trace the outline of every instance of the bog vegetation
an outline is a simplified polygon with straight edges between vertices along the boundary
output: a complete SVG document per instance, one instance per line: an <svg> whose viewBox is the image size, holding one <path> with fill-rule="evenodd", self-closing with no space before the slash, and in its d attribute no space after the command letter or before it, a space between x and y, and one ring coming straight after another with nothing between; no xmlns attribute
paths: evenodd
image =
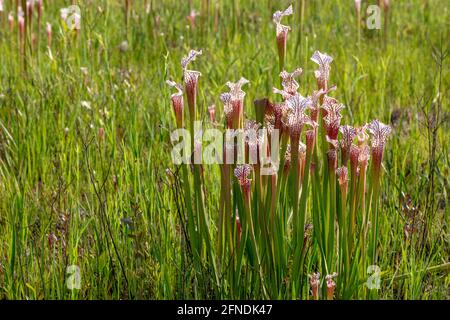
<svg viewBox="0 0 450 320"><path fill-rule="evenodd" d="M447 46L448 8L434 1L207 1L0 1L0 299L177 299L206 298L337 299L449 299L449 127ZM172 163L172 148L178 141L171 135L176 128L189 130L187 160L200 156L205 139L194 128L199 120L203 129L223 133L229 128L241 134L224 142L217 156L221 163ZM370 29L366 23L373 11L366 12L368 5L377 5L381 29ZM275 153L276 161L263 161Z"/></svg>

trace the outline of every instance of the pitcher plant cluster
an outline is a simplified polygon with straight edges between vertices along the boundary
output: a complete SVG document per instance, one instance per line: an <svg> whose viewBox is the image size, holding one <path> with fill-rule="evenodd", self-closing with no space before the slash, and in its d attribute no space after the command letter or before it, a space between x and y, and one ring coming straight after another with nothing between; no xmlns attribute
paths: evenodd
<svg viewBox="0 0 450 320"><path fill-rule="evenodd" d="M54 33L51 22L44 22L44 18L52 18L45 13L44 0L21 0L5 2L4 0L0 0L0 20L7 20L8 30L11 37L11 44L16 46L17 50L17 57L22 60L22 66L26 71L30 62L33 57L39 57L39 49L44 43L48 51L48 55L52 58L52 44ZM61 31L65 31L69 38L70 42L76 43L81 27L81 16L80 9L77 5L73 5L66 8L60 8ZM15 35L16 41L13 40Z"/></svg>
<svg viewBox="0 0 450 320"><path fill-rule="evenodd" d="M317 89L308 96L302 95L297 79L303 74L300 67L291 72L284 70L287 41L290 27L281 24L281 19L292 14L292 5L287 10L274 12L281 83L281 87L272 89L279 98L272 102L266 98L255 100L252 107L247 104L243 87L250 82L243 77L235 83L227 81L229 91L220 95L224 116L217 123L214 105L203 112L198 103L201 73L188 68L203 52L192 50L182 60L183 80L181 84L169 80L168 84L176 90L171 99L177 128L189 131L189 159L201 150L201 139L195 139L204 128L195 128L202 114L208 112L210 123L204 124L219 130L222 142L219 156L236 161L222 161L214 165L207 165L196 160L176 165L184 192L185 214L181 217L184 230L184 241L191 254L198 285L209 285L214 296L239 297L244 290L249 297L252 292L260 292L267 298L284 297L322 299L348 298L371 294L364 283L367 278L366 268L377 263L382 163L385 144L391 128L377 120L357 126L342 123L342 114L346 107L331 95L337 88L329 83L333 57L316 50L310 59L317 65L314 75L317 81ZM220 199L215 199L207 190L211 179L220 183ZM243 139L223 139L225 129L243 132ZM237 161L239 147L243 152L244 162ZM220 171L220 178L213 178Z"/></svg>

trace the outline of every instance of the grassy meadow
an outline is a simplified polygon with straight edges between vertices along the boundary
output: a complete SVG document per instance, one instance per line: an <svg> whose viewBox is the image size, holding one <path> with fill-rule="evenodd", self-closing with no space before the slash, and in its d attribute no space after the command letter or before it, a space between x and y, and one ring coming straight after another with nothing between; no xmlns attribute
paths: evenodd
<svg viewBox="0 0 450 320"><path fill-rule="evenodd" d="M366 8L377 1L362 1L359 21L354 1L304 0L190 0L132 0L43 1L43 10L26 11L22 33L14 0L5 0L0 15L0 299L382 299L450 299L450 249L449 222L450 196L449 73L448 54L450 13L446 1L422 0L392 0L381 7L381 29L368 30ZM303 167L316 163L309 180L296 169L274 186L274 180L253 176L250 200L233 175L234 167L214 165L174 165L171 158L171 133L177 126L170 96L175 92L165 80L183 81L183 70L179 62L192 49L203 51L188 68L201 71L194 119L203 119L206 127L224 128L225 118L221 94L228 91L226 83L247 79L243 112L247 120L259 118L252 101L266 97L271 101L283 101L271 88L281 88L279 71L303 68L298 90L305 97L317 89L313 56L315 50L332 56L329 84L337 90L327 93L343 104L341 125L361 126L375 119L392 127L384 148L378 194L369 160L367 187L354 187L363 200L359 207L348 203L356 212L356 231L341 230L348 209L332 171L326 169L325 136L319 137L313 154L307 153ZM284 64L279 62L273 13L293 5L293 14L283 18L282 23L290 27ZM80 30L72 30L59 11L72 4L80 6ZM368 289L367 283L375 274L379 289ZM192 118L185 98L185 122ZM207 109L215 104L214 124ZM357 231L361 225L368 230L367 238ZM244 226L235 224L237 211ZM368 265L378 266L367 273ZM319 286L313 280L317 271Z"/></svg>

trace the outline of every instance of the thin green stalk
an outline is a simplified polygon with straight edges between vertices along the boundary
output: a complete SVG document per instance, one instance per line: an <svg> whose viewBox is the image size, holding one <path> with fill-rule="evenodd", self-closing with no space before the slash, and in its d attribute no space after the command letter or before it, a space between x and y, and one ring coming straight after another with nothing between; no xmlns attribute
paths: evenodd
<svg viewBox="0 0 450 320"><path fill-rule="evenodd" d="M310 171L312 155L313 154L312 150L307 150L305 167L300 200L299 212L299 216L296 245L294 259L294 280L297 285L301 284L302 280L300 279L303 269L303 265L304 257L302 253L304 253L304 243L306 211L307 200L309 193L309 185ZM300 288L296 287L294 292L297 293ZM298 278L299 282L296 282Z"/></svg>
<svg viewBox="0 0 450 320"><path fill-rule="evenodd" d="M329 171L330 175L329 174L330 197L330 205L328 215L328 230L329 236L328 241L328 254L327 258L328 272L331 272L333 267L334 257L335 233L336 206L336 178L335 171L330 169Z"/></svg>

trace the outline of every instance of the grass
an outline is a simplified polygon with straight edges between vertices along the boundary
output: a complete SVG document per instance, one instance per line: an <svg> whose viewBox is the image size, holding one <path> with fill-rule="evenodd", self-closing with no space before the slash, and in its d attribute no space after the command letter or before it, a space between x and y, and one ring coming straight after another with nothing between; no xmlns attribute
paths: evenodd
<svg viewBox="0 0 450 320"><path fill-rule="evenodd" d="M59 20L59 10L69 4L66 0L46 3L41 24L49 20L54 28L51 50L46 49L45 28L41 27L40 46L31 50L29 33L25 58L20 55L16 25L12 34L7 27L7 13L12 10L10 0L0 19L0 299L126 299L267 298L251 264L244 264L241 272L230 275L238 284L233 292L224 289L224 276L214 272L210 262L214 258L194 259L185 240L183 219L187 206L182 175L170 161L170 133L176 126L169 97L172 91L164 82L168 79L181 80L180 60L191 49L202 49L204 54L195 61L195 69L202 73L199 84L198 117L208 119L207 107L215 103L217 119L223 119L223 109L219 97L228 81L236 81L242 76L249 80L244 110L249 118L254 118L252 101L267 96L279 83L279 68L272 13L287 8L289 1L192 1L181 6L179 1L135 1L126 20L123 1L80 1L82 24L78 37ZM351 298L404 299L449 299L449 189L448 82L448 60L439 58L439 52L446 52L449 9L436 1L392 1L387 30L368 30L361 25L360 41L353 2L337 1L294 1L294 15L282 20L293 28L288 38L285 66L288 71L300 66L305 70L299 81L302 94L311 93L316 87L313 72L317 66L309 60L316 49L334 57L330 82L339 88L333 95L346 106L342 123L361 125L374 118L392 125L393 131L385 149L379 208L378 261L382 281L380 290L365 290L363 283ZM205 177L206 214L210 222L209 234L214 240L218 231L220 184L220 168L212 166ZM67 290L67 266L79 266L81 283L80 290ZM311 298L307 282L302 293L280 289L273 299ZM304 277L316 271L318 248L313 242ZM194 28L187 26L191 7L200 12ZM290 287L289 279L277 279L279 288ZM405 237L406 224L418 228Z"/></svg>

